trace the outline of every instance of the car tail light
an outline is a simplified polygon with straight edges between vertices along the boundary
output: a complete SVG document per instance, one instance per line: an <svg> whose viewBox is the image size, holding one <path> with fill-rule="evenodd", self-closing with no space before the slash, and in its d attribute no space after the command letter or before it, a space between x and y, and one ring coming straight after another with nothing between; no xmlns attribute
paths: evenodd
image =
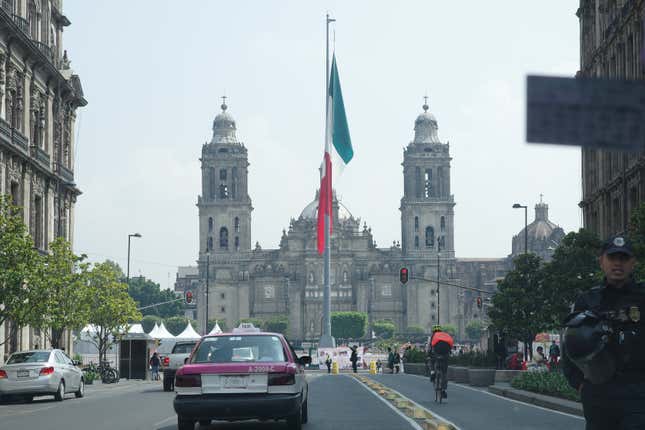
<svg viewBox="0 0 645 430"><path fill-rule="evenodd" d="M272 386L279 385L291 385L295 384L295 375L287 373L277 373L273 374L269 374L268 379L268 385Z"/></svg>
<svg viewBox="0 0 645 430"><path fill-rule="evenodd" d="M164 367L169 366L170 361L169 357L163 357L163 365Z"/></svg>
<svg viewBox="0 0 645 430"><path fill-rule="evenodd" d="M175 377L175 387L201 387L201 376L198 374L177 374Z"/></svg>
<svg viewBox="0 0 645 430"><path fill-rule="evenodd" d="M7 374L6 371L2 370L0 370L0 379L7 378Z"/></svg>
<svg viewBox="0 0 645 430"><path fill-rule="evenodd" d="M54 373L54 367L45 367L41 369L39 374L42 376L45 375L49 375Z"/></svg>

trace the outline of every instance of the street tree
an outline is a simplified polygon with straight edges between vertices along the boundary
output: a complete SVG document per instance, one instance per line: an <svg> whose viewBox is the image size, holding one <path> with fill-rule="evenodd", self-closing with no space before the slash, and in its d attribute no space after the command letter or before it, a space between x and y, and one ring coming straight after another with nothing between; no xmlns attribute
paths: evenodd
<svg viewBox="0 0 645 430"><path fill-rule="evenodd" d="M635 279L640 280L645 280L645 202L632 212L628 229L629 236L632 242L633 247L637 263L634 274Z"/></svg>
<svg viewBox="0 0 645 430"><path fill-rule="evenodd" d="M514 267L498 285L498 292L492 297L492 306L489 310L488 314L495 327L504 334L522 341L525 345L525 357L527 357L536 334L544 330L548 325L548 318L545 314L543 284L544 275L541 269L541 259L533 254L522 254L514 259L513 263Z"/></svg>
<svg viewBox="0 0 645 430"><path fill-rule="evenodd" d="M544 265L542 269L543 274L542 299L540 306L543 310L545 321L545 329L555 329L560 328L563 320L570 312L570 306L581 293L589 289L600 282L602 278L598 262L598 257L602 244L601 240L589 230L581 229L577 232L571 232L564 237L553 255L551 262Z"/></svg>
<svg viewBox="0 0 645 430"><path fill-rule="evenodd" d="M341 339L358 339L364 337L366 333L367 323L367 314L363 312L343 311L345 312L332 312L331 317L331 326L332 336Z"/></svg>
<svg viewBox="0 0 645 430"><path fill-rule="evenodd" d="M211 331L215 326L215 324L218 324L220 328L225 333L228 329L227 325L226 320L223 320L209 319L208 324L207 333Z"/></svg>
<svg viewBox="0 0 645 430"><path fill-rule="evenodd" d="M120 281L119 274L113 265L106 263L97 263L88 274L88 292L90 297L91 311L89 322L96 327L96 332L91 334L91 340L98 348L100 360L105 362L108 349L126 335L129 328L129 323L142 320L142 315L136 310L136 304L127 292L127 285Z"/></svg>
<svg viewBox="0 0 645 430"><path fill-rule="evenodd" d="M481 335L481 330L483 326L481 320L472 320L466 325L465 330L466 335L468 339L472 340L476 340L480 339Z"/></svg>
<svg viewBox="0 0 645 430"><path fill-rule="evenodd" d="M266 331L269 332L281 333L286 335L289 327L288 317L285 315L276 317L266 320L262 328Z"/></svg>
<svg viewBox="0 0 645 430"><path fill-rule="evenodd" d="M144 315L141 321L141 322L144 332L148 333L153 329L155 324L161 325L159 324L161 324L163 320L159 317L155 315Z"/></svg>
<svg viewBox="0 0 645 430"><path fill-rule="evenodd" d="M39 321L42 317L36 306L40 298L38 291L38 275L41 271L42 261L38 253L34 248L34 243L23 221L21 208L11 204L10 197L6 195L0 195L0 325L11 322L4 338L0 338L0 345L4 344L17 330L21 326Z"/></svg>
<svg viewBox="0 0 645 430"><path fill-rule="evenodd" d="M175 336L181 333L186 327L189 321L193 327L196 331L200 331L197 321L184 317L178 316L175 316L164 319L163 321L168 331Z"/></svg>
<svg viewBox="0 0 645 430"><path fill-rule="evenodd" d="M184 304L182 299L177 300L174 291L167 289L161 289L159 284L142 276L130 278L128 285L128 292L137 304L138 308L147 307L141 310L142 315L156 315L162 318L166 318L183 315ZM162 305L148 307L152 305L160 303L166 303Z"/></svg>
<svg viewBox="0 0 645 430"><path fill-rule="evenodd" d="M57 348L61 347L61 338L64 330L81 329L88 323L91 311L90 304L90 294L88 290L88 276L89 264L83 262L85 255L78 256L73 253L71 246L64 238L58 237L49 244L49 253L43 256L42 275L38 281L40 285L42 312L41 329L50 339L52 347Z"/></svg>
<svg viewBox="0 0 645 430"><path fill-rule="evenodd" d="M390 339L394 334L396 330L396 326L392 321L386 320L379 320L372 323L372 330L377 337L384 339Z"/></svg>

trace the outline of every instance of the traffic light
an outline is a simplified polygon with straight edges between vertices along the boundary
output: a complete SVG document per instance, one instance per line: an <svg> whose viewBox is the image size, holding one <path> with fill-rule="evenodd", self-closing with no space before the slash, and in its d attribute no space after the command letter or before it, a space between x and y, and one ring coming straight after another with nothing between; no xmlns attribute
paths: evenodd
<svg viewBox="0 0 645 430"><path fill-rule="evenodd" d="M406 267L402 267L400 270L400 281L402 284L406 284L408 281L409 276L409 272L407 268Z"/></svg>
<svg viewBox="0 0 645 430"><path fill-rule="evenodd" d="M186 305L187 304L192 304L193 300L193 295L192 291L188 290L187 292L186 290L184 297Z"/></svg>
<svg viewBox="0 0 645 430"><path fill-rule="evenodd" d="M477 306L480 309L482 309L483 304L482 303L482 297L480 296L478 296L476 300Z"/></svg>

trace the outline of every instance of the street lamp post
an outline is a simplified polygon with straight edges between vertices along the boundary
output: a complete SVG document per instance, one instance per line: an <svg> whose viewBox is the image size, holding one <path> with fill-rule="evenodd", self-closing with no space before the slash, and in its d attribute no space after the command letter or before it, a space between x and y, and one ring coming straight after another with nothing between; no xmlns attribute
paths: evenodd
<svg viewBox="0 0 645 430"><path fill-rule="evenodd" d="M129 286L130 270L130 259L131 239L132 237L141 238L141 234L137 233L133 233L135 234L129 234L128 237L128 244L127 265L127 282L126 282Z"/></svg>
<svg viewBox="0 0 645 430"><path fill-rule="evenodd" d="M436 291L437 295L437 325L441 324L440 323L440 279L439 281L440 275L440 260L441 242L438 237L437 240L437 287Z"/></svg>
<svg viewBox="0 0 645 430"><path fill-rule="evenodd" d="M206 298L205 319L205 325L204 334L208 334L208 318L209 308L208 310L209 302L209 276L210 268L209 270L210 260L210 253L207 253L206 274Z"/></svg>
<svg viewBox="0 0 645 430"><path fill-rule="evenodd" d="M528 254L528 239L527 218L527 210L528 206L516 203L512 206L514 209L523 208L525 212L525 225L524 234L525 238L524 249L524 254Z"/></svg>

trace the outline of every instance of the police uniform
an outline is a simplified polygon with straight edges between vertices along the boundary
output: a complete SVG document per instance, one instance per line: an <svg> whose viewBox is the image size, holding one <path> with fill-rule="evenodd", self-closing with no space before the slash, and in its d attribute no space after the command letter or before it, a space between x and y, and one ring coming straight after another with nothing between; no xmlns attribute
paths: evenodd
<svg viewBox="0 0 645 430"><path fill-rule="evenodd" d="M594 375L592 369L585 374L567 353L566 331L561 363L563 372L571 386L578 389L582 383L581 397L588 430L603 429L645 429L645 324L640 313L645 310L645 285L631 280L621 288L610 287L606 281L578 297L573 307L573 314L589 311L601 316L602 322L607 328L607 334L604 338L608 360L603 360L600 365L611 363L610 373L593 383ZM615 249L615 243L619 243L627 255L633 255L630 245L625 241L613 239L609 246L614 245L613 252L623 252ZM603 249L607 252L607 244Z"/></svg>

